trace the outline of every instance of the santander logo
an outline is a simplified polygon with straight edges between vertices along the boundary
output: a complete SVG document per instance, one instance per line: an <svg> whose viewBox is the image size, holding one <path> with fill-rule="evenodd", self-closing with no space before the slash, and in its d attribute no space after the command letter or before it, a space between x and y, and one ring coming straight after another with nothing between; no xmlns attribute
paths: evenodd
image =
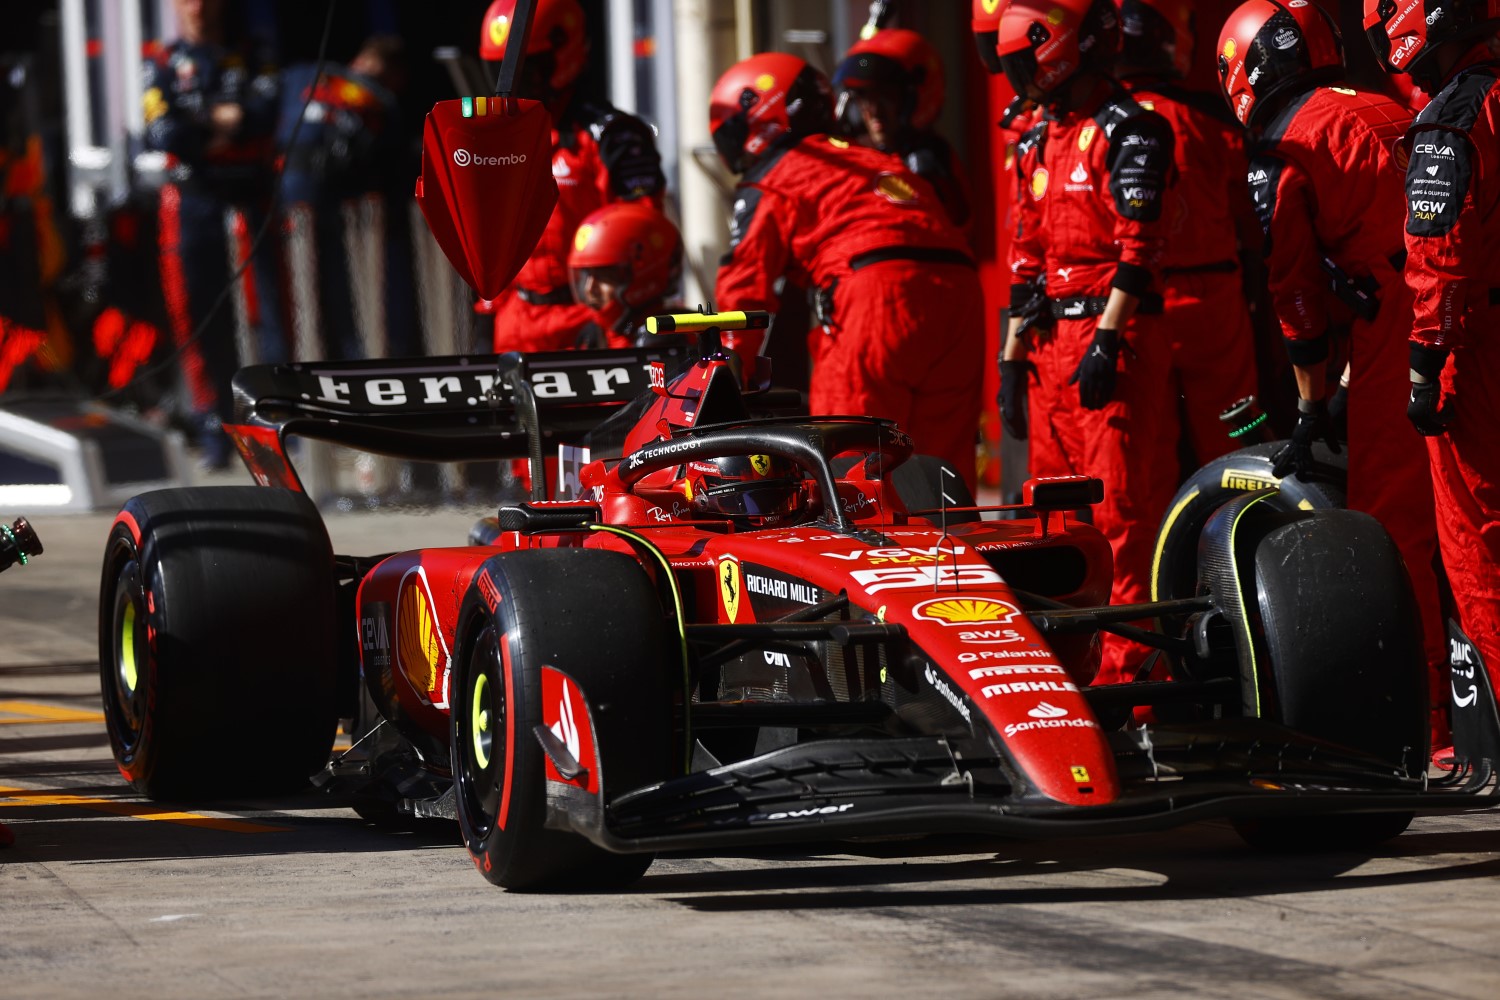
<svg viewBox="0 0 1500 1000"><path fill-rule="evenodd" d="M1065 717L1069 714L1067 710L1043 701L1026 713L1031 717L1039 719L1053 719Z"/></svg>

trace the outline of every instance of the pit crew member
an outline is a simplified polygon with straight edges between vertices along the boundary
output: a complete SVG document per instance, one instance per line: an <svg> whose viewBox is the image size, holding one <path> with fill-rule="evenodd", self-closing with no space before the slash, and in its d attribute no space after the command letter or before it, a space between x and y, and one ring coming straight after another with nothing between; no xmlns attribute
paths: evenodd
<svg viewBox="0 0 1500 1000"><path fill-rule="evenodd" d="M647 316L675 311L668 301L677 295L683 267L683 246L679 230L665 215L644 200L608 204L587 216L577 231L568 260L571 282L577 301L591 309L591 320L580 332L576 345L582 348L617 348L634 346L651 337L644 328Z"/></svg>
<svg viewBox="0 0 1500 1000"><path fill-rule="evenodd" d="M1365 0L1363 25L1380 61L1389 72L1407 72L1424 91L1434 95L1411 127L1405 197L1406 280L1415 298L1415 317L1410 329L1407 416L1426 440L1437 513L1439 544L1461 624L1483 658L1495 690L1500 690L1500 442L1495 424L1500 411L1500 233L1496 212L1500 205L1500 50L1494 35L1500 24L1500 0L1430 0L1422 4L1396 4Z"/></svg>
<svg viewBox="0 0 1500 1000"><path fill-rule="evenodd" d="M779 279L815 288L822 335L815 334L810 404L812 414L865 414L894 420L915 439L919 450L948 460L972 486L982 383L983 313L980 285L963 237L948 219L932 187L889 156L830 134L832 106L827 78L798 57L769 52L730 67L713 89L710 119L715 145L728 168L742 176L736 192L730 246L717 275L716 297L719 309L777 309ZM759 351L761 339L725 336L746 360Z"/></svg>
<svg viewBox="0 0 1500 1000"><path fill-rule="evenodd" d="M1154 539L1177 481L1177 414L1170 400L1171 350L1161 318L1160 276L1166 227L1162 209L1170 190L1174 139L1166 119L1143 108L1108 72L1119 43L1119 18L1113 0L1015 0L1002 11L995 47L1003 69L1018 93L1044 106L1047 114L1019 143L1017 165L1025 192L1016 208L1016 227L1011 250L1011 316L1003 359L1012 374L1027 363L1035 366L1036 380L1028 396L1031 475L1085 474L1105 481L1105 502L1093 508L1094 523L1110 539L1115 561L1113 603L1147 601ZM1110 637L1098 682L1128 681L1145 650Z"/></svg>
<svg viewBox="0 0 1500 1000"><path fill-rule="evenodd" d="M1349 507L1375 515L1392 535L1405 560L1422 616L1435 706L1446 706L1445 646L1434 565L1436 527L1423 449L1401 410L1411 298L1399 275L1403 259L1399 190L1409 112L1387 96L1343 87L1343 52L1336 26L1318 6L1251 0L1233 11L1220 36L1218 65L1223 94L1239 120L1258 135L1250 173L1251 192L1265 229L1266 260L1272 295L1299 388L1298 418L1291 444L1277 456L1276 476L1311 473L1313 441L1330 436L1327 366L1331 343L1347 329L1348 387L1338 399L1347 416ZM1445 714L1434 717L1434 740L1446 739Z"/></svg>
<svg viewBox="0 0 1500 1000"><path fill-rule="evenodd" d="M841 134L861 143L899 156L913 172L927 180L937 192L952 222L962 228L971 218L967 184L953 148L933 127L943 107L945 92L943 65L935 48L917 32L903 29L888 29L854 43L836 69L832 81L836 96L836 120Z"/></svg>

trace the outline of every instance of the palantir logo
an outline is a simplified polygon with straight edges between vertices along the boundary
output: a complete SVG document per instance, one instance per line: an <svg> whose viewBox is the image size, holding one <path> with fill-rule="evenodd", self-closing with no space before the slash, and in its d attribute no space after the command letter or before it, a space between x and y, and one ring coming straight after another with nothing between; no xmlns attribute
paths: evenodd
<svg viewBox="0 0 1500 1000"><path fill-rule="evenodd" d="M470 152L465 149L459 148L454 151L453 158L455 165L462 167L468 166L472 158Z"/></svg>

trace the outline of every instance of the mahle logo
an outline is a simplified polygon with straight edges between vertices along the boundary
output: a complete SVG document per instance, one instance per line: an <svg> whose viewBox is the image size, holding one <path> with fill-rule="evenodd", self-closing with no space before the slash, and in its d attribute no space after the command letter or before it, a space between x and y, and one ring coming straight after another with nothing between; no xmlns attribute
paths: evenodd
<svg viewBox="0 0 1500 1000"><path fill-rule="evenodd" d="M508 166L524 164L527 160L527 154L510 154L503 156L488 156L480 154L475 154L465 148L459 148L454 150L452 158L457 167L480 166Z"/></svg>

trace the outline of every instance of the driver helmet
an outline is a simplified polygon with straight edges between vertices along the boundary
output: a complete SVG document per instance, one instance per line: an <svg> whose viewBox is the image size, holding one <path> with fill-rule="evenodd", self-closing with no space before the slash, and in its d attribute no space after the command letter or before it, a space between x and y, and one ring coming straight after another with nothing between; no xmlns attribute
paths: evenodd
<svg viewBox="0 0 1500 1000"><path fill-rule="evenodd" d="M683 265L683 245L678 229L663 213L643 200L608 204L585 217L575 235L567 263L576 301L590 306L601 329L618 330L636 316L678 293Z"/></svg>
<svg viewBox="0 0 1500 1000"><path fill-rule="evenodd" d="M790 459L769 455L748 455L687 462L682 485L683 491L696 513L708 517L726 519L754 527L766 527L797 523L803 520L808 506L808 495L803 486L800 469Z"/></svg>
<svg viewBox="0 0 1500 1000"><path fill-rule="evenodd" d="M1335 82L1344 74L1342 41L1333 20L1315 4L1290 0L1284 5L1273 0L1248 0L1231 14L1221 31L1217 63L1220 89L1236 118L1245 126L1258 126L1266 114L1282 107L1287 99L1323 84Z"/></svg>
<svg viewBox="0 0 1500 1000"><path fill-rule="evenodd" d="M1082 73L1108 73L1120 46L1120 18L1114 0L1011 0L1002 10L995 45L1003 71L1017 94L1038 97L1044 103L1055 103L1068 83Z"/></svg>
<svg viewBox="0 0 1500 1000"><path fill-rule="evenodd" d="M1426 0L1422 3L1409 2L1399 3L1394 0L1363 0L1363 27L1380 65L1387 73L1408 73L1426 89L1435 91L1442 82L1433 55L1445 43L1475 40L1500 26L1500 0Z"/></svg>

